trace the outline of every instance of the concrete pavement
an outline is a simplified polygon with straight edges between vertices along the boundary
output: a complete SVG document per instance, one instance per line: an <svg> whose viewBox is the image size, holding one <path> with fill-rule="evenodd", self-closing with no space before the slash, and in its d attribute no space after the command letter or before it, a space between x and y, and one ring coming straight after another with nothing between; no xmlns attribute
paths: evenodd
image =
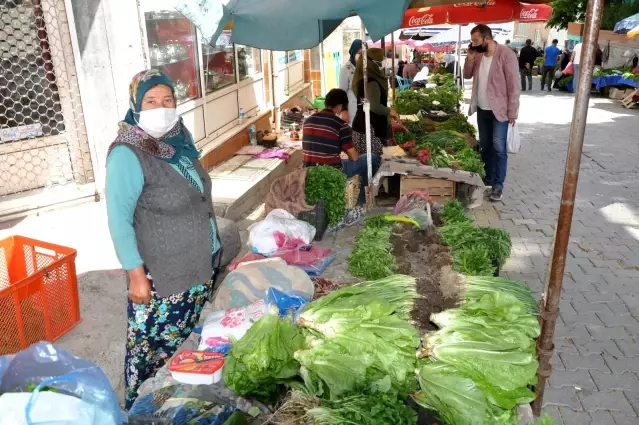
<svg viewBox="0 0 639 425"><path fill-rule="evenodd" d="M553 359L553 372L546 392L544 409L561 424L574 425L639 424L639 320L639 189L639 149L636 142L639 129L638 111L625 109L617 102L595 97L590 104L582 164L556 335L556 353ZM519 124L523 144L522 153L510 156L503 202L485 205L473 213L478 224L502 227L510 232L513 243L513 255L503 271L514 280L525 282L539 295L543 292L560 201L574 96L566 94L541 92L536 81L536 91L522 93Z"/></svg>

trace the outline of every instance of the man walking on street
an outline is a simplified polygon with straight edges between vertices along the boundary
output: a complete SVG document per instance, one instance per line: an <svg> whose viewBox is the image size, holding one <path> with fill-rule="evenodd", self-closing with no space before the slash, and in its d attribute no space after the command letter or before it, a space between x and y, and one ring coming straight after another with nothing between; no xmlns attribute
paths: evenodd
<svg viewBox="0 0 639 425"><path fill-rule="evenodd" d="M538 56L538 52L532 45L532 39L527 39L525 43L527 44L521 49L519 57L519 64L521 80L521 90L524 91L526 90L526 78L528 81L528 90L532 90L532 69L534 65L535 60Z"/></svg>
<svg viewBox="0 0 639 425"><path fill-rule="evenodd" d="M486 173L485 181L487 185L492 186L490 201L498 201L502 200L502 194L507 168L507 151L506 144L509 125L514 126L518 115L520 91L519 80L519 69L516 55L508 48L497 43L493 40L491 28L484 24L475 26L471 31L471 44L464 67L464 78L473 80L473 84L469 115L477 111L477 120L479 132L479 142Z"/></svg>
<svg viewBox="0 0 639 425"><path fill-rule="evenodd" d="M555 68L558 62L561 51L557 46L559 40L555 39L551 42L553 43L545 49L544 56L543 69L541 83L541 89L543 92L546 81L547 83L548 91L551 92L553 77L554 79Z"/></svg>

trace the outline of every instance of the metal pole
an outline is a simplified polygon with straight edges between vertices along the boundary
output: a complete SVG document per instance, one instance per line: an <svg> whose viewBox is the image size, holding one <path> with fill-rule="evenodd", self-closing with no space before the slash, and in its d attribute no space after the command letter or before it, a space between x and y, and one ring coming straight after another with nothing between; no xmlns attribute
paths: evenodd
<svg viewBox="0 0 639 425"><path fill-rule="evenodd" d="M462 77L461 72L461 37L462 29L461 25L458 25L458 32L457 55L457 62L455 67L456 79L456 83L457 81L462 89L463 89Z"/></svg>
<svg viewBox="0 0 639 425"><path fill-rule="evenodd" d="M395 32L391 33L391 39L392 61L391 81L392 93L392 97L393 101L395 100L396 92L396 62L395 48L396 50L394 35L394 33Z"/></svg>
<svg viewBox="0 0 639 425"><path fill-rule="evenodd" d="M367 51L368 50L365 23L362 21L363 47L362 51L363 61L363 81L364 93L363 108L365 115L365 129L367 165L367 175L368 179L367 196L367 204L371 206L373 202L372 200L373 196L371 188L372 188L372 158L371 153L372 149L370 117L370 104L368 100L368 87L367 68L368 64Z"/></svg>
<svg viewBox="0 0 639 425"><path fill-rule="evenodd" d="M541 413L546 382L551 373L551 366L550 362L554 348L554 336L566 259L577 188L583 144L597 43L601 22L604 0L589 0L587 5L584 34L579 71L580 71L574 106L564 178L561 204L553 244L553 253L550 269L542 302L541 317L541 333L538 339L538 353L539 359L538 382L536 388L536 398L533 404L533 414L538 417Z"/></svg>
<svg viewBox="0 0 639 425"><path fill-rule="evenodd" d="M321 82L320 80L321 86L321 90L322 96L325 96L327 90L326 85L325 64L324 51L323 47L323 43L322 41L319 45L320 62Z"/></svg>

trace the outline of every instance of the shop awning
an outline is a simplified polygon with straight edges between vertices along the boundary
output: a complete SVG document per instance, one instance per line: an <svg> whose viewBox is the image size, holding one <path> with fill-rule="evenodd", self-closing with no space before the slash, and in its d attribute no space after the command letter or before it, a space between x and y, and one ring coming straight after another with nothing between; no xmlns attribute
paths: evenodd
<svg viewBox="0 0 639 425"><path fill-rule="evenodd" d="M639 14L635 14L624 19L616 23L614 27L614 32L620 34L628 34L633 31L636 33L639 26Z"/></svg>
<svg viewBox="0 0 639 425"><path fill-rule="evenodd" d="M173 0L174 6L197 26L205 36L214 40L229 23L233 22L232 42L270 50L291 50L311 48L316 46L332 33L344 19L355 14L361 17L372 39L379 39L399 28L405 11L411 0L324 0L315 2L296 0L267 1L261 0Z"/></svg>
<svg viewBox="0 0 639 425"><path fill-rule="evenodd" d="M501 23L514 21L525 22L542 22L550 19L552 12L552 7L544 4L535 4L521 3L515 0L489 0L485 2L465 3L446 6L438 6L414 9L408 9L404 16L402 28L420 27L427 25L455 24L464 25L471 23Z"/></svg>
<svg viewBox="0 0 639 425"><path fill-rule="evenodd" d="M461 44L462 46L470 43L471 36L470 32L472 28L469 24L461 28L461 36L458 28L451 28L450 30L440 33L425 41L415 43L415 47L419 50L432 51L443 51L457 44L461 39ZM493 37L510 34L510 30L500 27L497 25L490 25L493 32Z"/></svg>

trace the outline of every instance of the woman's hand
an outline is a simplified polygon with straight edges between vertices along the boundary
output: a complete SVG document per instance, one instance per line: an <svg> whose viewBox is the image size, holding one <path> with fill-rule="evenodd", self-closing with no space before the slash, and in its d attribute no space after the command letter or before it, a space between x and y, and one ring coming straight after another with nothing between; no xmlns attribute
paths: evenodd
<svg viewBox="0 0 639 425"><path fill-rule="evenodd" d="M390 111L390 115L392 119L398 120L400 119L399 115L396 110L395 110L391 108Z"/></svg>
<svg viewBox="0 0 639 425"><path fill-rule="evenodd" d="M130 281L129 286L129 297L133 303L147 305L150 303L151 293L151 285L145 274L143 265L137 268L128 272Z"/></svg>

